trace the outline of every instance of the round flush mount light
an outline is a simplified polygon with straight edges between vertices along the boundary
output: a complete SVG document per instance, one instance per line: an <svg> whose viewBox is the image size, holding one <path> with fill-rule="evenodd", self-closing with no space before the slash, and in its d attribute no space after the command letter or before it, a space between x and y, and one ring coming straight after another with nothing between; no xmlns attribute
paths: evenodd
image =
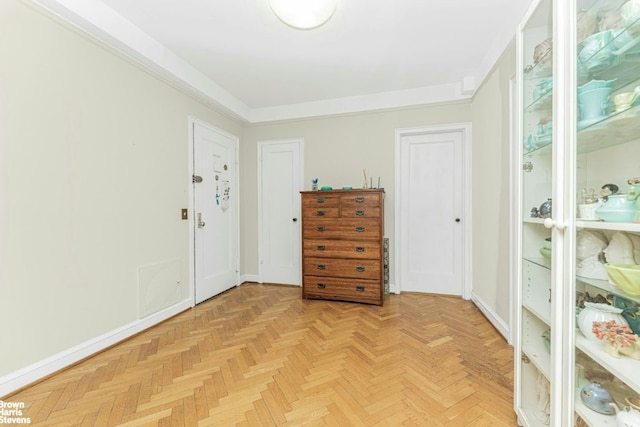
<svg viewBox="0 0 640 427"><path fill-rule="evenodd" d="M324 24L332 17L336 10L338 0L269 0L271 8L278 18L291 27L299 29L311 29L316 28Z"/></svg>

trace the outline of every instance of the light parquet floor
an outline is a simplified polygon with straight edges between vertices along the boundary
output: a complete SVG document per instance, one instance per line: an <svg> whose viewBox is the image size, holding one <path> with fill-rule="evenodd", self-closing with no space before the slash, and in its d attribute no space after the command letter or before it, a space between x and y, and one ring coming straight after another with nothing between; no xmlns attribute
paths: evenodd
<svg viewBox="0 0 640 427"><path fill-rule="evenodd" d="M512 403L513 354L511 348L471 302L457 298L411 293L387 296L383 307L341 302L301 300L299 287L246 283L19 392L3 399L12 402L25 402L24 417L30 417L34 426L283 426L517 426Z"/></svg>

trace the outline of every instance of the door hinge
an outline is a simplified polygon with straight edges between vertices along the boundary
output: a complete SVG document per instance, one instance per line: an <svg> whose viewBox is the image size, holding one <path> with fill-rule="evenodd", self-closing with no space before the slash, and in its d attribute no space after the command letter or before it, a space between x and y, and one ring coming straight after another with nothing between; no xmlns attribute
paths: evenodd
<svg viewBox="0 0 640 427"><path fill-rule="evenodd" d="M203 178L201 176L197 175L192 175L192 183L199 183L203 181Z"/></svg>

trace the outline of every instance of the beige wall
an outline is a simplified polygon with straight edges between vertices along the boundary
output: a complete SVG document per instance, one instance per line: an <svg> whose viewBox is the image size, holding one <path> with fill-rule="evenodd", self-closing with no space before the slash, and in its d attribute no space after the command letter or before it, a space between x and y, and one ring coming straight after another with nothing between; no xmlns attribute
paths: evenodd
<svg viewBox="0 0 640 427"><path fill-rule="evenodd" d="M188 206L188 115L195 116L240 137L242 126L174 89L93 42L17 0L0 1L0 301L0 323L3 327L0 377L138 319L138 267L154 263L178 262L180 281L178 300L188 297L188 222L180 220L180 208ZM161 300L167 295L150 295Z"/></svg>
<svg viewBox="0 0 640 427"><path fill-rule="evenodd" d="M474 96L472 106L474 148L472 165L473 175L472 183L473 199L473 246L472 251L473 291L508 327L510 306L510 285L509 244L511 239L509 222L510 205L509 110L509 82L515 75L515 66L516 60L515 43L511 43L496 65L493 71Z"/></svg>
<svg viewBox="0 0 640 427"><path fill-rule="evenodd" d="M304 175L305 189L310 189L312 178L319 177L319 186L328 185L338 188L345 186L361 187L363 183L363 169L373 178L376 186L378 176L385 191L385 234L390 240L391 269L394 265L394 181L394 147L395 129L402 128L464 122L472 120L470 102L459 103L383 112L357 114L345 116L256 125L245 128L242 148L243 218L242 255L242 270L244 274L258 274L257 161L257 142L261 140L292 138L304 138ZM392 283L394 271L390 271Z"/></svg>
<svg viewBox="0 0 640 427"><path fill-rule="evenodd" d="M138 267L177 259L181 284L179 299L188 296L188 223L179 219L180 208L188 206L188 116L194 116L240 137L241 209L241 275L258 274L257 225L257 141L298 137L304 138L306 189L315 176L321 185L361 187L363 167L376 182L379 176L386 191L386 235L390 237L393 268L394 236L394 129L473 121L473 290L504 318L508 320L508 230L504 225L508 215L507 82L513 71L514 49L510 47L494 73L471 101L399 110L256 125L246 127L193 99L88 39L17 0L0 1L0 237L0 272L2 341L12 348L0 354L0 377L113 330L138 319Z"/></svg>

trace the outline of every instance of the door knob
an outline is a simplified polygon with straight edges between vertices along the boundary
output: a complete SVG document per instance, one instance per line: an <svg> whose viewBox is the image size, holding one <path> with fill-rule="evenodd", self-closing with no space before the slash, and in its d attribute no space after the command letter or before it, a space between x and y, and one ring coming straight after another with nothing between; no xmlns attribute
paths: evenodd
<svg viewBox="0 0 640 427"><path fill-rule="evenodd" d="M461 223L461 219L459 218L455 218L455 222L459 223L460 221Z"/></svg>
<svg viewBox="0 0 640 427"><path fill-rule="evenodd" d="M551 218L545 218L543 223L544 227L548 229L555 228L561 231L565 230L567 225L565 223L558 221L556 221Z"/></svg>
<svg viewBox="0 0 640 427"><path fill-rule="evenodd" d="M296 218L291 219L294 221L292 222L297 222L298 219Z"/></svg>
<svg viewBox="0 0 640 427"><path fill-rule="evenodd" d="M197 227L200 228L204 228L206 224L203 220L202 222L202 213L200 212L198 212L197 217Z"/></svg>

